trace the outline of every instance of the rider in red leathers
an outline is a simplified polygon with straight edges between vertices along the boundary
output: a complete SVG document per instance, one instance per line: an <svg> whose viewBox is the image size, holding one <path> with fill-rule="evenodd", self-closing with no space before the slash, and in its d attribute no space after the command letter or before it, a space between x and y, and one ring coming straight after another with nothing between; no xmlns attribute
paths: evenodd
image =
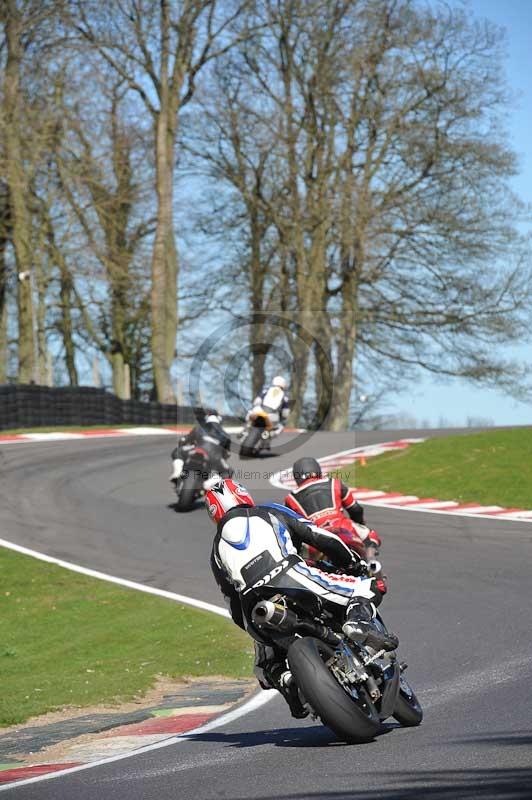
<svg viewBox="0 0 532 800"><path fill-rule="evenodd" d="M283 500L286 506L311 520L320 527L334 531L341 539L363 557L369 560L377 554L382 543L379 534L365 526L363 509L356 500L353 491L338 478L323 477L321 466L315 458L303 457L293 464L293 476L298 486ZM383 579L381 591L386 592L386 585Z"/></svg>

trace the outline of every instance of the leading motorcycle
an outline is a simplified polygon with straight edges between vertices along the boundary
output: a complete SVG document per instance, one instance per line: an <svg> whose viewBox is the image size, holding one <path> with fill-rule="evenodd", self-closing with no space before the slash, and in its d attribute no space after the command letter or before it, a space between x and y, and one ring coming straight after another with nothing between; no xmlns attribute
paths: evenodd
<svg viewBox="0 0 532 800"><path fill-rule="evenodd" d="M340 621L331 613L324 610L317 596L304 590L295 594L284 594L273 586L263 585L259 588L252 587L251 622L263 641L272 644L285 653L287 666L299 693L300 700L316 718L333 731L340 740L352 743L369 741L377 734L384 720L392 716L403 726L418 726L422 721L423 713L417 697L404 675L407 665L398 661L397 652L375 651L370 647L354 642L343 633ZM385 630L382 618L378 616L374 624Z"/></svg>
<svg viewBox="0 0 532 800"><path fill-rule="evenodd" d="M240 436L241 440L240 451L240 458L251 458L257 456L262 448L269 448L271 437L271 433L274 426L267 411L259 406L255 406L250 412L245 426Z"/></svg>

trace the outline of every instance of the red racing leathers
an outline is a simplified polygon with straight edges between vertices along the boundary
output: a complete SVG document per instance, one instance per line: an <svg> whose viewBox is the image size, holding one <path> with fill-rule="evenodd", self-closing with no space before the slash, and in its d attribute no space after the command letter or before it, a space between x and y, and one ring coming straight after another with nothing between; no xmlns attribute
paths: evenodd
<svg viewBox="0 0 532 800"><path fill-rule="evenodd" d="M331 530L337 535L351 548L366 559L368 546L373 546L376 550L381 544L381 540L377 533L364 525L363 509L356 500L353 491L337 478L318 478L312 477L305 481L287 495L284 502L292 510L310 519L319 527ZM316 558L320 554L309 552L309 557Z"/></svg>

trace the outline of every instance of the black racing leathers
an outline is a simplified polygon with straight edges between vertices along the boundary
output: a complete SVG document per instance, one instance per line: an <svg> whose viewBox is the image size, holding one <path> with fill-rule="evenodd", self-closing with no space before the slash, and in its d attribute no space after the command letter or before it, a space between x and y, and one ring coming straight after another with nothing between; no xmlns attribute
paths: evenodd
<svg viewBox="0 0 532 800"><path fill-rule="evenodd" d="M173 460L180 458L186 461L187 454L195 447L201 448L207 455L210 469L218 472L223 477L230 477L230 471L227 459L229 455L231 442L230 437L220 424L212 422L206 422L201 426L197 426L179 440L179 444L173 451L171 456Z"/></svg>

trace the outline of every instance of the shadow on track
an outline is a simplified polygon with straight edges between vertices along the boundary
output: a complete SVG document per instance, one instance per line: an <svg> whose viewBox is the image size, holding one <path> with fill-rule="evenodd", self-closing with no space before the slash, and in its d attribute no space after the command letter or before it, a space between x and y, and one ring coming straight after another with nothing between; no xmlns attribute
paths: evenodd
<svg viewBox="0 0 532 800"><path fill-rule="evenodd" d="M166 505L166 508L180 514L189 514L195 511L205 511L205 505L203 499L195 499L193 504L190 509L186 510L180 510L177 506L177 502L170 503Z"/></svg>
<svg viewBox="0 0 532 800"><path fill-rule="evenodd" d="M532 746L532 731L526 730L524 731L493 731L473 737L467 736L459 737L451 743L461 747L464 744L479 744L496 747L501 746L517 746L528 747ZM532 799L532 786L529 795Z"/></svg>
<svg viewBox="0 0 532 800"><path fill-rule="evenodd" d="M261 451L257 455L249 456L239 455L240 461L248 463L251 461L257 461L266 460L270 458L277 457L282 453L271 450L269 451Z"/></svg>
<svg viewBox="0 0 532 800"><path fill-rule="evenodd" d="M208 741L215 742L238 748L257 747L263 745L273 745L279 747L295 747L302 748L325 747L351 747L355 746L364 747L373 742L368 742L358 745L352 745L339 741L331 731L322 725L311 726L286 728L279 728L248 732L240 732L228 734L217 730L202 734L193 735L185 737L193 741L204 742ZM383 725L376 738L380 737L402 726L397 723Z"/></svg>
<svg viewBox="0 0 532 800"><path fill-rule="evenodd" d="M356 775L352 776L354 787L344 791L321 791L317 793L294 793L254 796L254 800L413 800L479 800L523 800L531 798L532 768L524 768L454 770L440 771L379 773L376 766L376 782L378 788L356 790Z"/></svg>

